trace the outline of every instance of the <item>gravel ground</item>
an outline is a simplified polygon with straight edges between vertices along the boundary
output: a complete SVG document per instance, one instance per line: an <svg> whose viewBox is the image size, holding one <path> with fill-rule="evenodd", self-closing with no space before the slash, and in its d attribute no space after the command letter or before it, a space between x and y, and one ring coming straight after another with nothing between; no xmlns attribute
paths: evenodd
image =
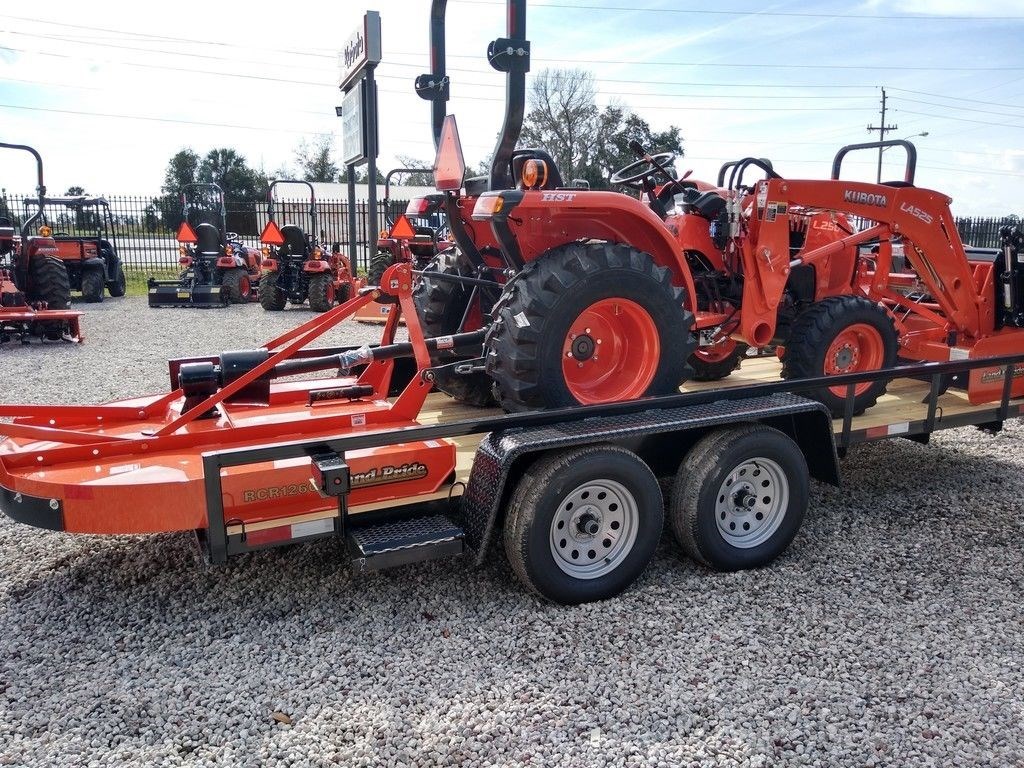
<svg viewBox="0 0 1024 768"><path fill-rule="evenodd" d="M970 429L939 434L929 448L896 439L857 449L842 465L849 487L813 486L812 511L787 555L762 571L720 576L683 560L668 535L639 584L616 600L575 608L549 606L521 590L500 554L479 572L434 563L355 578L340 564L340 543L317 543L242 557L223 569L198 569L188 536L76 537L0 522L0 765L641 765L1024 766L1020 607L1024 428L1017 422L995 438ZM86 307L85 345L1 349L5 401L87 402L165 387L165 357L251 346L309 314L268 314L253 306L220 311L148 310L142 298ZM375 330L349 330L352 341L370 340Z"/></svg>

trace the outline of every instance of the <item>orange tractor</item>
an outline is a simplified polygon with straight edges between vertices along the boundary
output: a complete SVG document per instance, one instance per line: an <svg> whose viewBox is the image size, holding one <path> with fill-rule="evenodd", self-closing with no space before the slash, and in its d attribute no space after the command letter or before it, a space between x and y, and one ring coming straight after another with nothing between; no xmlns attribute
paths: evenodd
<svg viewBox="0 0 1024 768"><path fill-rule="evenodd" d="M314 189L311 183L297 180L274 180L268 188L268 221L260 236L263 257L260 284L260 303L266 311L281 311L288 304L301 305L307 301L311 310L325 312L336 304L346 303L360 286L354 275L349 262L337 245L327 254L323 232L318 236L318 213ZM305 185L309 191L308 230L292 222L279 227L275 220L275 190L279 184ZM278 202L287 211L288 203Z"/></svg>
<svg viewBox="0 0 1024 768"><path fill-rule="evenodd" d="M566 187L549 155L541 150L515 148L522 122L530 47L525 38L525 0L509 0L508 36L490 43L488 61L507 76L506 115L487 180L467 180L454 116L444 116L443 36L443 0L436 0L431 35L433 72L417 79L417 90L434 102L434 126L440 126L434 181L447 196L446 208L453 235L470 267L466 287L488 280L503 287L494 307L482 306L488 331L481 358L457 369L470 375L485 372L496 385L503 407L511 410L608 402L673 392L690 374L688 362L708 378L729 375L743 347L777 347L785 379L888 368L899 361L939 361L996 356L1024 349L1019 248L1009 244L997 260L967 252L959 239L946 195L913 186L917 151L908 141L888 141L841 148L827 180L785 180L764 159L748 158L726 165L717 185L675 177L670 155L652 155L635 145L642 158L613 175L612 183L637 185L640 196ZM908 153L904 179L880 185L840 179L842 161L850 151L899 146ZM972 403L1000 398L1002 378L975 370L967 386ZM854 405L856 413L870 407L885 390L885 380L858 385ZM812 395L840 414L846 388L821 387ZM894 270L893 243L902 242L906 266ZM1012 395L1024 395L1024 378L1016 377ZM744 178L754 169L766 177L751 183Z"/></svg>

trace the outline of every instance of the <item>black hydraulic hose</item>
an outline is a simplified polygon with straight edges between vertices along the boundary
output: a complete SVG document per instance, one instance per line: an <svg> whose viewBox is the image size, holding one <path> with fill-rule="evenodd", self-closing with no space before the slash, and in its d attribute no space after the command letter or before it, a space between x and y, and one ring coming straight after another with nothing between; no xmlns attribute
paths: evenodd
<svg viewBox="0 0 1024 768"><path fill-rule="evenodd" d="M356 365L377 361L414 356L414 346L409 341L377 347L365 347L333 355L284 361L274 366L270 378L275 378L335 369L349 370ZM483 343L486 333L486 328L450 336L429 338L425 340L426 348L432 352L442 349L453 349L461 347L476 346Z"/></svg>

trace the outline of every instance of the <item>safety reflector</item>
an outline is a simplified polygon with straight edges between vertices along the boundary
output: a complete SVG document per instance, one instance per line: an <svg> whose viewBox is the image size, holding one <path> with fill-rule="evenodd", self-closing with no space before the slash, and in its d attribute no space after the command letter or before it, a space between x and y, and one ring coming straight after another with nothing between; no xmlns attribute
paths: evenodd
<svg viewBox="0 0 1024 768"><path fill-rule="evenodd" d="M454 115L447 115L444 121L434 165L434 176L435 186L438 191L457 191L461 188L466 169L457 127Z"/></svg>
<svg viewBox="0 0 1024 768"><path fill-rule="evenodd" d="M187 222L182 222L176 236L177 242L197 244L198 239L194 230Z"/></svg>
<svg viewBox="0 0 1024 768"><path fill-rule="evenodd" d="M274 221L268 221L261 234L260 238L260 242L272 245L279 246L283 245L285 241L280 229Z"/></svg>
<svg viewBox="0 0 1024 768"><path fill-rule="evenodd" d="M390 237L394 239L411 239L415 237L415 231L411 224L404 214L399 216L391 230Z"/></svg>

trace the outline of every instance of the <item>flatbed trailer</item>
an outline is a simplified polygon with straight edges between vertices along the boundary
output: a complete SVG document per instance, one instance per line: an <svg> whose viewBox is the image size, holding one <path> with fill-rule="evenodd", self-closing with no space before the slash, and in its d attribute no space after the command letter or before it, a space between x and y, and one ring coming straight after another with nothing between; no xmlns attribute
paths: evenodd
<svg viewBox="0 0 1024 768"><path fill-rule="evenodd" d="M420 426L319 440L210 452L203 455L207 526L195 532L205 562L223 565L234 554L326 537L343 538L356 571L365 572L442 557L462 556L478 567L493 553L504 531L505 549L522 581L531 589L557 602L572 603L609 596L630 582L599 587L600 578L579 578L569 585L541 578L527 566L537 547L512 538L525 536L509 516L543 518L543 505L527 499L531 484L549 482L596 450L617 449L638 458L664 486L673 487L666 500L671 526L687 554L718 571L764 566L784 551L797 531L807 505L807 477L839 485L841 456L858 444L896 437L927 444L934 431L971 426L994 433L1024 413L1024 398L1010 399L1012 380L1024 374L1024 356L904 366L899 369L837 376L829 381L847 388L848 409L842 418L833 419L822 405L799 394L822 384L822 380L780 381L777 358L750 358L725 382L688 383L678 395L633 402L517 414L463 405L439 393L430 394L419 418ZM721 548L704 502L692 498L731 473L758 466L757 457L733 456L731 466L713 466L722 456L722 439L742 444L759 429L794 445L803 458L792 476L774 482L787 485L791 498L802 497L776 526L775 533L756 545ZM455 470L438 491L384 502L349 506L346 497L353 480L346 470L345 454L413 441L449 441L456 449ZM280 462L310 459L311 482L326 499L323 511L268 520L249 527L225 518L221 474L226 468L269 461ZM999 402L972 406L961 384L972 374L1001 379L1004 395ZM855 384L893 377L878 404L861 415L852 411ZM653 538L655 544L663 526L659 516ZM601 487L600 470L590 481ZM742 520L743 510L728 518Z"/></svg>

